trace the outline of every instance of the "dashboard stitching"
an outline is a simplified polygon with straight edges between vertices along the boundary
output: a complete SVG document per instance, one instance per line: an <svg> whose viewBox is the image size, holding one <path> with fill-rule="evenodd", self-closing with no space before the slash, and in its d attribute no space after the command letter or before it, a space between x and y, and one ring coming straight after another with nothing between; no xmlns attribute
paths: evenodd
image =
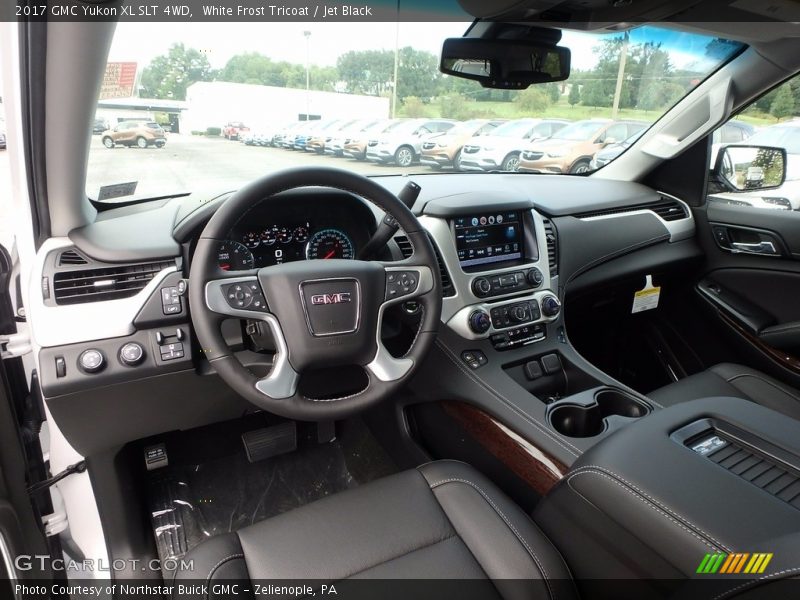
<svg viewBox="0 0 800 600"><path fill-rule="evenodd" d="M468 377L491 393L505 405L528 422L536 427L572 455L576 457L580 456L581 450L562 437L547 430L542 423L518 407L512 402L503 396L496 390L472 374L463 367L444 344L437 340L436 343L443 351L447 358L460 370ZM578 452L577 453L564 445L566 444Z"/></svg>

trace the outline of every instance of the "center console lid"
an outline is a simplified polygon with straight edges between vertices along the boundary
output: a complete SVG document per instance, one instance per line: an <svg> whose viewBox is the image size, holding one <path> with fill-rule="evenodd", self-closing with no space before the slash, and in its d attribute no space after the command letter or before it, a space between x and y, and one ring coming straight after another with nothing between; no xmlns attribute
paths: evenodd
<svg viewBox="0 0 800 600"><path fill-rule="evenodd" d="M786 534L800 532L800 423L754 403L736 398L710 398L679 404L651 414L600 441L576 461L571 470L537 507L534 518L562 553L578 580L643 579L678 582L695 576L706 554L723 554L719 567L732 554L774 553L763 573L752 576L753 581L779 578L785 569L789 576L799 571L797 544L793 553L786 551ZM749 580L738 576L737 585Z"/></svg>

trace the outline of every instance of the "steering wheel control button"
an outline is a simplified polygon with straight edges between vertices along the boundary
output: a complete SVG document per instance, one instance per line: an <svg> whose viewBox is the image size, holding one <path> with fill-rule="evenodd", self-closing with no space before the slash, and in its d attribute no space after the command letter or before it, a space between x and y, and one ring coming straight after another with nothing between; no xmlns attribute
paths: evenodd
<svg viewBox="0 0 800 600"><path fill-rule="evenodd" d="M405 296L415 292L419 284L417 271L388 271L386 275L386 288L385 299L388 300Z"/></svg>
<svg viewBox="0 0 800 600"><path fill-rule="evenodd" d="M162 313L165 315L179 314L182 310L181 297L178 286L161 288Z"/></svg>
<svg viewBox="0 0 800 600"><path fill-rule="evenodd" d="M495 350L502 351L511 349L540 341L546 339L546 329L544 325L540 324L519 327L495 334L489 338L492 343Z"/></svg>
<svg viewBox="0 0 800 600"><path fill-rule="evenodd" d="M144 349L141 344L135 342L131 342L122 346L119 355L120 361L127 366L135 366L142 362L144 358Z"/></svg>
<svg viewBox="0 0 800 600"><path fill-rule="evenodd" d="M495 329L501 329L525 323L529 323L540 319L541 315L538 303L534 300L522 302L493 308L490 310L492 325Z"/></svg>
<svg viewBox="0 0 800 600"><path fill-rule="evenodd" d="M471 313L469 317L469 327L474 333L483 334L487 332L491 326L491 321L489 315L485 312L481 310L476 310Z"/></svg>
<svg viewBox="0 0 800 600"><path fill-rule="evenodd" d="M267 306L259 284L255 281L226 284L222 289L229 307L240 309L265 311Z"/></svg>
<svg viewBox="0 0 800 600"><path fill-rule="evenodd" d="M475 370L488 363L488 360L485 354L479 350L469 350L462 353L462 359L471 369Z"/></svg>
<svg viewBox="0 0 800 600"><path fill-rule="evenodd" d="M80 354L78 361L80 368L87 373L96 373L102 370L105 366L105 357L98 349L89 349Z"/></svg>

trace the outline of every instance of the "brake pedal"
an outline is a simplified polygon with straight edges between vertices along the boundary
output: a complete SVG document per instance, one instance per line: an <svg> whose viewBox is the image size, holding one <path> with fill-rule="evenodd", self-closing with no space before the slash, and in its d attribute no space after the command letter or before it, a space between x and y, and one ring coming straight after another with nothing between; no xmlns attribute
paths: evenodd
<svg viewBox="0 0 800 600"><path fill-rule="evenodd" d="M281 424L247 432L241 435L247 457L251 463L291 452L297 449L297 435L296 424L293 420Z"/></svg>

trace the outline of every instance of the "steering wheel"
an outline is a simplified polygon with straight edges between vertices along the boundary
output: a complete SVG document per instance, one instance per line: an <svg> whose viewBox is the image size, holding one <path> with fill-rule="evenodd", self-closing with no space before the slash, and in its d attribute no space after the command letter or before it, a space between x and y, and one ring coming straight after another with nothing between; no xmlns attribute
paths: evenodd
<svg viewBox="0 0 800 600"><path fill-rule="evenodd" d="M289 169L265 176L236 191L213 215L198 240L191 265L189 283L189 299L192 321L203 352L221 378L237 393L260 408L285 417L308 421L340 419L373 405L394 393L413 373L433 343L441 314L441 281L436 256L428 235L412 212L391 192L366 177L338 169L317 167ZM296 261L253 270L228 273L217 266L218 245L255 204L287 202L277 194L300 187L325 187L353 193L371 202L396 219L413 246L413 255L404 261L390 262L334 259ZM270 372L260 379L241 364L223 338L220 328L222 321L229 318L259 319L267 324L277 347ZM335 398L311 398L300 393L300 377L306 370L359 364L367 375L366 387L357 393ZM387 306L413 299L420 304L422 317L418 332L407 353L399 358L393 357L381 341L381 321Z"/></svg>

